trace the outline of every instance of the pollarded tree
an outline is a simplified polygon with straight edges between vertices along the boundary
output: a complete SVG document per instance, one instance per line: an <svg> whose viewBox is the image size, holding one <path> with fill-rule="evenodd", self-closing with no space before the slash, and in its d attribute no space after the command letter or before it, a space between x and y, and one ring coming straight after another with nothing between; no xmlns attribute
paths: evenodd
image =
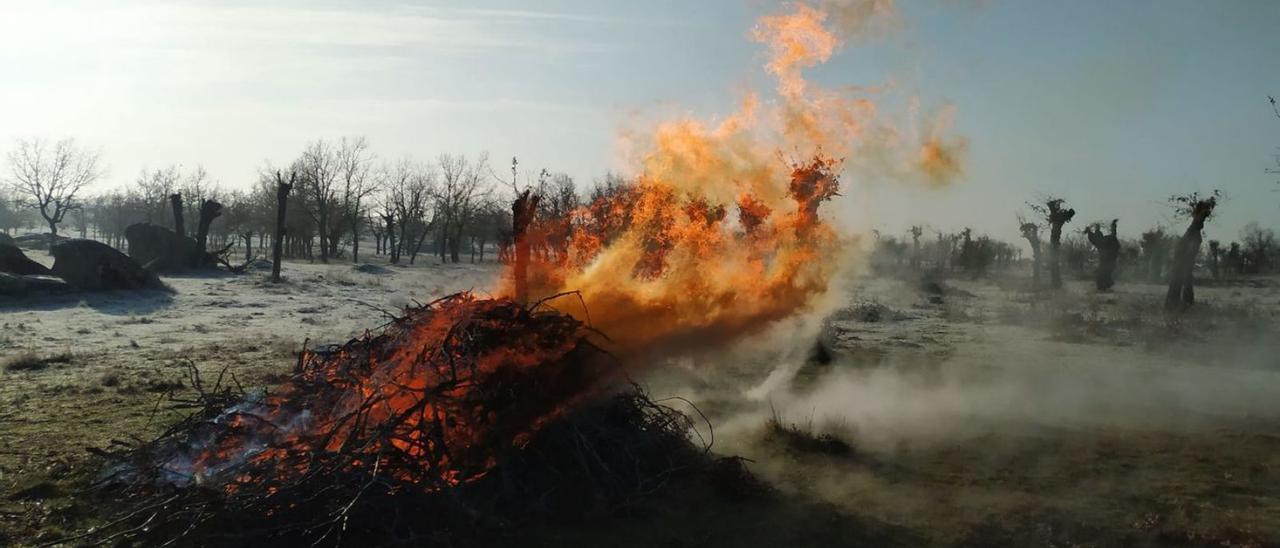
<svg viewBox="0 0 1280 548"><path fill-rule="evenodd" d="M98 179L102 173L99 152L79 146L73 139L63 139L51 145L39 139L18 139L14 150L9 153L8 157L11 174L9 184L23 199L27 206L37 210L48 225L51 237L57 235L57 228L67 214L78 207L78 196L85 187Z"/></svg>
<svg viewBox="0 0 1280 548"><path fill-rule="evenodd" d="M1190 224L1178 242L1174 252L1174 258L1170 268L1169 282L1165 305L1167 310L1175 311L1184 310L1194 304L1194 278L1193 271L1201 243L1204 224L1211 215L1217 204L1217 199L1221 194L1215 190L1211 195L1204 197L1196 193L1183 196L1175 196L1171 198L1179 215L1190 219Z"/></svg>
<svg viewBox="0 0 1280 548"><path fill-rule="evenodd" d="M1020 230L1023 236L1027 241L1032 251L1033 263L1033 283L1037 288L1040 284L1041 262L1041 242L1039 234L1040 226L1036 223L1026 221L1024 218L1019 217Z"/></svg>
<svg viewBox="0 0 1280 548"><path fill-rule="evenodd" d="M1107 291L1114 286L1117 261L1121 248L1117 233L1118 220L1112 220L1110 227L1110 234L1104 234L1099 222L1087 226L1084 233L1097 251L1099 259L1095 275L1095 283L1097 291Z"/></svg>
<svg viewBox="0 0 1280 548"><path fill-rule="evenodd" d="M1075 210L1066 207L1064 199L1051 197L1042 205L1029 203L1030 207L1042 216L1051 229L1050 238L1050 252L1049 257L1050 263L1051 283L1053 287L1057 288L1062 286L1061 272L1060 268L1061 234L1063 225L1070 222L1075 214Z"/></svg>

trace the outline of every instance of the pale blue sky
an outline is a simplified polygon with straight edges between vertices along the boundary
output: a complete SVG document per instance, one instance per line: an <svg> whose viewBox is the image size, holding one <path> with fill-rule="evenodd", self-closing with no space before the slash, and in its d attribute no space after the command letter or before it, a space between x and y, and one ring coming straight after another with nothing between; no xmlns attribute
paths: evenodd
<svg viewBox="0 0 1280 548"><path fill-rule="evenodd" d="M264 160L287 161L311 139L363 133L383 157L489 152L499 172L513 154L527 167L565 171L584 182L620 165L616 133L623 126L672 112L712 117L730 112L744 89L767 89L759 46L746 39L753 20L779 4L762 0L623 2L572 0L541 1L432 2L17 2L0 0L0 153L18 136L73 136L102 149L111 171L103 187L130 182L142 167L201 163L225 186L247 186ZM1045 192L1068 197L1086 221L1121 217L1123 233L1169 219L1163 199L1173 192L1220 188L1230 195L1209 235L1230 240L1248 219L1275 225L1280 206L1274 175L1264 174L1280 141L1280 124L1266 103L1267 94L1280 94L1280 2L1147 1L1143 2L1066 2L937 0L904 3L899 31L850 44L812 77L825 85L885 85L918 97L926 109L950 103L957 108L954 132L970 140L966 176L941 192L888 181L852 180L835 209L845 226L857 229L879 226L893 232L934 217L948 230L965 225L1013 239L1014 215L1023 202Z"/></svg>

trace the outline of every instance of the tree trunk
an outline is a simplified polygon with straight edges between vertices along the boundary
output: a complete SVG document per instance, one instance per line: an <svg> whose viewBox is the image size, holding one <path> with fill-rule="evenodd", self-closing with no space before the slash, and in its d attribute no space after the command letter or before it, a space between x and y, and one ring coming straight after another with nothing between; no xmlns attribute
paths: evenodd
<svg viewBox="0 0 1280 548"><path fill-rule="evenodd" d="M275 234L273 245L272 281L279 283L280 279L282 244L285 236L285 225L287 202L287 197L292 188L295 176L291 174L289 183L284 182L281 174L277 171L277 212Z"/></svg>
<svg viewBox="0 0 1280 548"><path fill-rule="evenodd" d="M359 224L360 226L358 215L352 223L352 227L351 231L352 237L352 263L358 263L359 243Z"/></svg>
<svg viewBox="0 0 1280 548"><path fill-rule="evenodd" d="M446 227L439 232L439 236L437 243L436 253L438 254L439 258L442 263L447 263L448 236L448 232L447 228L448 224L446 221L445 226Z"/></svg>
<svg viewBox="0 0 1280 548"><path fill-rule="evenodd" d="M1060 266L1060 247L1061 225L1055 224L1051 226L1050 257L1050 263L1051 285L1056 288L1062 287L1062 282Z"/></svg>
<svg viewBox="0 0 1280 548"><path fill-rule="evenodd" d="M1210 242L1210 264L1211 274L1214 280L1220 280L1221 278L1220 260L1221 256L1221 250L1218 241L1215 240Z"/></svg>
<svg viewBox="0 0 1280 548"><path fill-rule="evenodd" d="M1201 242L1201 236L1200 229L1203 225L1203 220L1199 221L1199 226L1195 220L1179 240L1175 249L1173 261L1169 270L1169 281L1165 305L1167 310L1175 311L1187 309L1194 304L1194 277L1193 273L1195 261Z"/></svg>
<svg viewBox="0 0 1280 548"><path fill-rule="evenodd" d="M424 229L417 239L415 244L411 253L410 264L414 264L417 255L428 234L428 231Z"/></svg>
<svg viewBox="0 0 1280 548"><path fill-rule="evenodd" d="M528 304L528 265L530 254L529 244L527 238L527 230L532 221L540 199L539 195L532 195L527 189L518 195L512 206L513 220L513 236L515 244L515 262L513 270L514 279L515 301L521 304Z"/></svg>
<svg viewBox="0 0 1280 548"><path fill-rule="evenodd" d="M318 225L318 232L320 252L320 258L323 263L328 263L328 240L330 236L327 229L328 216L323 206L319 206Z"/></svg>
<svg viewBox="0 0 1280 548"><path fill-rule="evenodd" d="M1176 246L1173 260L1169 272L1169 282L1165 305L1167 311L1183 311L1194 304L1194 266L1202 240L1202 231L1205 223L1216 205L1216 198L1212 197L1193 203L1191 211L1191 222Z"/></svg>
<svg viewBox="0 0 1280 548"><path fill-rule="evenodd" d="M252 262L252 232L244 232L245 248L245 257L246 263Z"/></svg>
<svg viewBox="0 0 1280 548"><path fill-rule="evenodd" d="M460 262L461 230L461 226L459 226L456 232L448 237L449 243L449 252L451 261L455 264Z"/></svg>
<svg viewBox="0 0 1280 548"><path fill-rule="evenodd" d="M399 252L396 239L394 219L394 215L384 215L383 218L386 228L386 239L384 244L385 250L390 256L390 264L398 264L399 260Z"/></svg>
<svg viewBox="0 0 1280 548"><path fill-rule="evenodd" d="M1100 227L1093 227L1085 229L1088 239L1098 252L1099 261L1095 275L1095 286L1098 291L1108 291L1115 285L1114 277L1120 246L1117 235L1117 222L1113 221L1109 235L1103 233Z"/></svg>
<svg viewBox="0 0 1280 548"><path fill-rule="evenodd" d="M172 194L170 197L174 219L174 230L181 241L185 236L185 228L184 224L182 198L180 194Z"/></svg>
<svg viewBox="0 0 1280 548"><path fill-rule="evenodd" d="M208 234L211 224L216 218L220 216L223 208L221 204L213 200L204 200L201 204L199 215L197 231L197 247L195 256L191 262L194 267L202 267L207 253Z"/></svg>
<svg viewBox="0 0 1280 548"><path fill-rule="evenodd" d="M1038 244L1033 250L1033 282L1036 287L1039 287L1041 283L1042 259L1041 252Z"/></svg>

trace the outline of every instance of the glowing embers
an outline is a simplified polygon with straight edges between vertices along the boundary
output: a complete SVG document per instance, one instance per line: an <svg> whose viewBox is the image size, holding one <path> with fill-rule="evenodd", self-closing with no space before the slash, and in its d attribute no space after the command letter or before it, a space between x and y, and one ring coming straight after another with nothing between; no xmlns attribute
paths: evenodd
<svg viewBox="0 0 1280 548"><path fill-rule="evenodd" d="M608 357L585 338L591 331L572 317L504 300L485 300L463 292L414 309L389 324L381 334L367 335L327 352L305 352L293 377L275 394L234 406L202 423L186 440L180 440L162 466L164 479L177 484L216 483L232 494L240 489L267 492L315 477L338 476L354 471L371 473L403 485L429 490L479 479L509 450L522 446L542 426L607 378Z"/></svg>

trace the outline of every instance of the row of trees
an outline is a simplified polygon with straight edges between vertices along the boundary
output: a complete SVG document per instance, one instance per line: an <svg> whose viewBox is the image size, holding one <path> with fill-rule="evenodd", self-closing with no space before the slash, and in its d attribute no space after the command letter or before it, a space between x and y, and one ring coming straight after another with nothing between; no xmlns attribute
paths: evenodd
<svg viewBox="0 0 1280 548"><path fill-rule="evenodd" d="M93 237L124 248L126 227L141 221L168 226L173 221L172 196L180 196L185 218L195 219L204 200L215 200L224 206L223 214L210 230L210 242L216 247L239 246L250 259L254 249L264 250L276 227L277 174L289 173L295 182L287 206L283 255L325 261L341 258L359 262L362 241L372 240L375 253L389 255L392 263L416 261L421 252L431 252L444 262L483 261L492 247L504 254L511 243L511 192L517 187L518 165L512 161L510 181L494 173L485 154L475 158L444 153L430 162L413 159L380 160L363 137L321 140L308 144L296 158L279 166L268 163L249 190L228 190L213 182L203 168L187 169L178 166L142 171L128 187L88 196L84 188L101 176L97 153L68 140L51 145L38 140L20 141L8 160L13 176L0 198L0 231L32 227L39 220L53 236L66 231L67 224L82 237ZM543 170L534 182L542 199L537 214L548 216L564 215L580 203L572 178Z"/></svg>
<svg viewBox="0 0 1280 548"><path fill-rule="evenodd" d="M226 206L208 236L215 247L239 246L247 259L266 247L275 230L277 177L288 171L296 183L287 207L283 255L326 261L348 257L359 262L361 240L372 239L375 253L388 255L393 263L414 261L425 250L445 261L482 260L493 246L503 255L512 243L511 201L520 175L514 160L509 180L495 174L484 154L474 159L445 153L429 163L412 159L380 160L363 137L309 143L297 157L279 167L268 163L251 189L230 191L218 186L200 166L189 170L176 166L139 172L132 186L86 197L83 189L102 175L97 152L67 140L52 143L22 139L8 156L10 176L0 191L0 231L46 226L53 235L66 223L81 237L91 236L124 248L126 227L139 222L168 225L172 218L172 196L180 196L185 218L195 219L204 200L214 200ZM1115 221L1104 231L1104 223L1090 223L1082 231L1063 233L1076 214L1062 199L1048 199L1030 206L1037 220L1018 219L1020 228L1031 247L1036 283L1041 273L1041 229L1049 229L1048 266L1053 286L1061 285L1062 267L1082 278L1094 266L1099 289L1110 288L1117 270L1154 282L1166 281L1180 240L1158 226L1134 238L1119 238ZM1020 248L965 230L924 237L924 227L916 226L902 239L877 233L872 263L876 269L927 268L981 276L991 268L1005 268L1022 258ZM1275 272L1280 254L1274 232L1252 223L1243 230L1239 242L1210 241L1203 253L1197 244L1192 262L1207 266L1215 277ZM536 185L535 215L543 216L551 228L581 203L572 178L543 171L525 186ZM539 234L548 242L532 242L533 247L552 257L574 227L566 222L559 233ZM623 195L624 181L610 175L592 192ZM1183 201L1178 206L1190 218L1192 207Z"/></svg>
<svg viewBox="0 0 1280 548"><path fill-rule="evenodd" d="M1240 230L1237 240L1225 242L1216 239L1208 241L1197 259L1197 264L1205 269L1214 280L1248 275L1280 273L1280 244L1274 231L1252 221ZM1119 247L1115 257L1117 262L1115 272L1132 280L1162 283L1167 279L1169 261L1179 237L1162 226L1156 226L1140 233L1137 237L1119 237L1116 242ZM1072 232L1063 237L1060 244L1063 274L1076 279L1085 279L1093 275L1092 270L1102 262L1101 252L1089 235L1091 231L1095 236L1105 223L1098 222L1086 226L1083 232Z"/></svg>
<svg viewBox="0 0 1280 548"><path fill-rule="evenodd" d="M1175 275L1175 264L1182 235L1173 234L1161 225L1142 232L1138 237L1127 238L1119 235L1119 220L1089 223L1079 230L1066 230L1077 214L1063 199L1051 198L1028 206L1035 214L1034 221L1019 216L1019 227L1032 252L1033 282L1040 286L1041 271L1048 270L1052 287L1061 286L1064 274L1079 279L1094 278L1099 290L1106 290L1113 286L1117 276L1122 273L1130 279L1165 284ZM990 269L1006 268L1021 261L1022 249L986 236L975 237L969 228L953 233L934 231L932 238L924 237L924 227L914 226L901 238L876 232L870 263L875 272L884 274L926 270L966 274L972 277L982 276ZM1255 274L1280 273L1280 244L1273 230L1252 221L1241 230L1238 241L1225 242L1211 239L1204 248L1196 244L1189 249L1192 268L1203 268L1214 279ZM1196 224L1196 204L1218 199L1216 194L1208 197L1190 196L1174 197L1175 213ZM1043 242L1040 235L1048 231L1049 242ZM1198 237L1202 225L1191 231Z"/></svg>
<svg viewBox="0 0 1280 548"><path fill-rule="evenodd" d="M959 273L975 278L987 274L988 270L1008 268L1021 258L1021 250L1011 244L984 235L974 236L972 229L966 228L954 233L934 231L931 238L925 236L924 227L917 225L911 227L906 237L900 238L874 231L875 240L870 259L871 268L878 274L896 274L909 269L918 272L922 269L943 272Z"/></svg>

